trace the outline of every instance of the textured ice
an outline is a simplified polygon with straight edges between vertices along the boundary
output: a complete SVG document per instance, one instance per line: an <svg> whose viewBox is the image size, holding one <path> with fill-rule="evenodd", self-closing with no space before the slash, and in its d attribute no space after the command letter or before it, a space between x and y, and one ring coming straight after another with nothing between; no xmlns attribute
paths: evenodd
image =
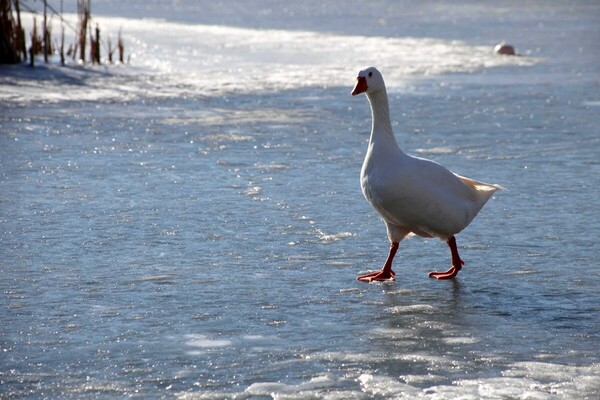
<svg viewBox="0 0 600 400"><path fill-rule="evenodd" d="M108 66L60 68L41 66L36 74L23 75L18 89L0 86L0 99L22 103L34 100L52 102L71 100L86 101L118 99L129 100L140 96L157 98L236 93L253 93L309 87L351 86L356 72L361 66L375 64L385 73L391 93L404 86L406 81L451 72L470 72L505 65L534 65L538 60L527 57L497 57L485 46L474 46L461 41L411 37L399 38L338 35L317 32L240 28L216 25L182 24L161 20L133 19L99 16L93 20L114 36L121 28L129 56L129 66ZM59 79L63 82L60 91L54 90L47 80L40 80L39 75L43 70L52 81ZM24 13L22 17L27 30L31 29L32 15ZM77 16L65 13L65 20L74 26ZM58 20L52 19L53 31L60 32ZM67 44L72 40L72 33L67 31Z"/></svg>
<svg viewBox="0 0 600 400"><path fill-rule="evenodd" d="M431 400L447 400L459 398L467 400L492 399L540 399L544 400L570 398L596 398L600 388L598 366L578 368L576 372L568 366L555 365L537 366L525 366L516 364L505 373L509 374L523 369L535 375L534 371L549 370L565 374L562 378L556 377L550 380L545 376L515 377L503 376L474 379L460 379L453 382L442 383L446 378L434 374L420 375L404 375L397 377L382 375L375 372L354 375L350 374L343 376L332 373L313 377L303 382L292 384L276 382L255 382L242 391L233 393L206 392L201 394L180 393L178 397L184 399L243 398L258 396L277 399L301 399L314 398L337 399L353 398L362 399L377 398ZM354 381L358 384L354 388L350 381Z"/></svg>
<svg viewBox="0 0 600 400"><path fill-rule="evenodd" d="M414 305L398 306L390 307L389 310L391 313L396 314L429 313L433 312L436 308L435 306L428 304L412 304Z"/></svg>
<svg viewBox="0 0 600 400"><path fill-rule="evenodd" d="M451 147L434 147L430 148L421 148L415 149L415 152L421 154L427 155L428 154L453 154L458 152L459 151L455 148Z"/></svg>
<svg viewBox="0 0 600 400"><path fill-rule="evenodd" d="M208 336L200 334L189 334L185 336L186 340L185 345L196 348L208 348L227 347L232 345L232 341L225 339L219 339L209 338Z"/></svg>
<svg viewBox="0 0 600 400"><path fill-rule="evenodd" d="M475 338L469 337L445 337L444 336L443 341L448 344L471 344L476 343L480 340Z"/></svg>
<svg viewBox="0 0 600 400"><path fill-rule="evenodd" d="M324 243L330 243L345 239L347 238L356 236L356 234L352 232L347 232L329 233L331 234L326 233L319 229L315 229L319 240Z"/></svg>
<svg viewBox="0 0 600 400"><path fill-rule="evenodd" d="M291 2L286 7L305 7L310 24L296 30L224 27L214 17L183 23L97 16L103 33L114 35L122 24L127 50L132 55L128 65L59 67L56 58L35 68L2 66L0 76L0 232L3 308L0 329L3 340L0 397L114 397L228 399L284 398L563 399L599 397L597 227L598 174L597 95L597 13L586 13L586 1L490 5L479 2L371 2L372 7L387 7L401 21L416 15L421 37L406 37L403 24L390 29L393 17L335 30L316 17L324 6L340 27L346 13L359 13L338 2ZM367 99L349 96L356 71L364 64L377 64L387 76L395 131L402 147L481 178L491 177L510 188L459 238L466 269L454 282L429 280L426 273L449 262L445 243L417 238L403 245L396 259L397 282L367 286L353 279L362 270L381 266L389 249L383 224L361 196L358 177L370 126ZM488 39L508 30L543 59L493 57ZM194 1L162 2L105 0L115 7L177 7ZM276 0L242 2L259 8ZM310 30L322 22L322 32Z"/></svg>
<svg viewBox="0 0 600 400"><path fill-rule="evenodd" d="M388 338L409 338L417 336L418 332L416 330L408 328L387 328L379 327L372 330L373 334L384 336Z"/></svg>

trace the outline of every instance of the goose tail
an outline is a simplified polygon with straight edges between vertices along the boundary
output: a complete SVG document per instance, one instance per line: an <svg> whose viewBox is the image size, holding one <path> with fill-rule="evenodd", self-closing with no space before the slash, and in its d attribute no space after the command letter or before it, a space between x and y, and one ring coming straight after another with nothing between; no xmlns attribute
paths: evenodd
<svg viewBox="0 0 600 400"><path fill-rule="evenodd" d="M478 181L465 177L455 174L463 183L475 190L478 198L482 201L482 205L486 203L493 194L498 190L508 190L503 187L497 184L491 184Z"/></svg>

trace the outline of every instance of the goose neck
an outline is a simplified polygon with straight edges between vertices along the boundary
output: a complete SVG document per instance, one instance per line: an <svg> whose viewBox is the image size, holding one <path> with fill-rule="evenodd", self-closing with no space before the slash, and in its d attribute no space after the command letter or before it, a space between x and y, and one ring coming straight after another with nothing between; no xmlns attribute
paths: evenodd
<svg viewBox="0 0 600 400"><path fill-rule="evenodd" d="M371 108L372 114L372 133L383 132L390 134L393 138L393 133L390 119L388 99L386 91L382 90L377 92L371 93L367 95Z"/></svg>

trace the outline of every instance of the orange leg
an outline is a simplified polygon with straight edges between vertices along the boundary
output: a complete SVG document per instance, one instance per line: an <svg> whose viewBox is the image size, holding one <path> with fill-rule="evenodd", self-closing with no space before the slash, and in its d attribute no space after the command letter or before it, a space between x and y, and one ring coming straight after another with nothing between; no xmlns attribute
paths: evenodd
<svg viewBox="0 0 600 400"><path fill-rule="evenodd" d="M450 248L452 257L452 267L448 271L442 272L430 272L429 277L440 279L451 279L455 277L461 269L464 264L459 255L457 250L456 241L453 235L447 242Z"/></svg>
<svg viewBox="0 0 600 400"><path fill-rule="evenodd" d="M391 281L395 280L395 273L392 269L392 262L397 250L398 250L399 244L398 242L393 242L391 246L388 257L382 269L379 271L358 277L357 280L366 282L379 281Z"/></svg>

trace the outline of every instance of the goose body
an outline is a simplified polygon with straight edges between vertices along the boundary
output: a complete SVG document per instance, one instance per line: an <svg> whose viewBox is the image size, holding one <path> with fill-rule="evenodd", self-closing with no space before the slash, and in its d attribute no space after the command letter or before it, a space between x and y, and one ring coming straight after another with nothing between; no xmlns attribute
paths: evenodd
<svg viewBox="0 0 600 400"><path fill-rule="evenodd" d="M466 228L483 206L500 186L476 181L456 174L436 162L406 154L399 147L392 130L389 113L388 99L383 78L380 72L372 66L360 71L352 94L356 95L365 92L371 107L373 123L367 152L362 166L360 178L362 191L366 199L383 218L391 244L390 255L381 271L359 277L362 281L385 280L394 280L395 274L391 268L392 261L401 240L411 233L424 237L436 237L448 242L452 255L452 268L445 272L432 272L429 276L441 279L454 278L464 264L458 255L454 235Z"/></svg>

